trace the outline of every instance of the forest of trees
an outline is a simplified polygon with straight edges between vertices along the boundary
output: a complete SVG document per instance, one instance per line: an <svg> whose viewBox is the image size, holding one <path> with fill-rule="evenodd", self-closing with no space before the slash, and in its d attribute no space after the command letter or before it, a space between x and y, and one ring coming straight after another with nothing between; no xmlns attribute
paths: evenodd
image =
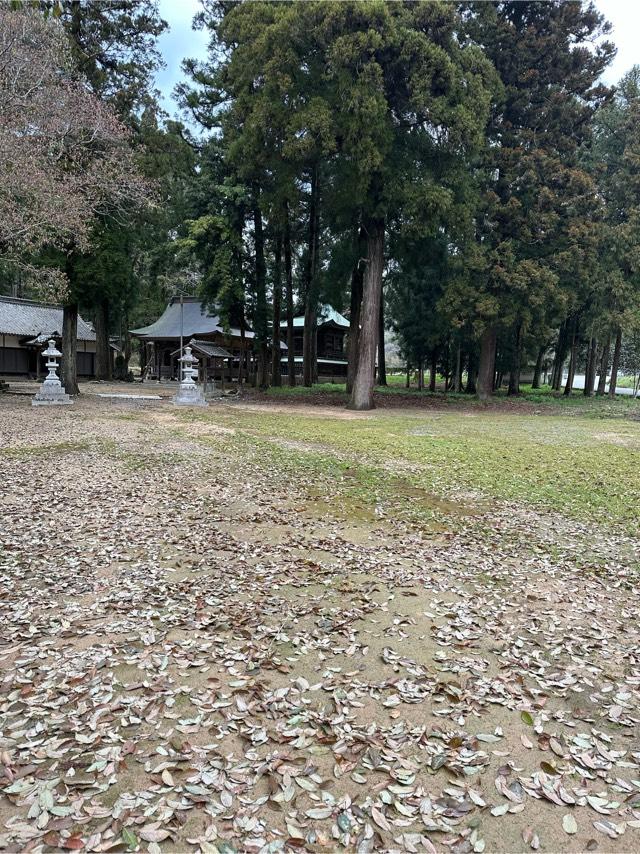
<svg viewBox="0 0 640 854"><path fill-rule="evenodd" d="M0 291L27 295L46 288L64 301L64 385L77 393L74 334L79 309L93 318L98 340L98 375L110 379L109 335L119 335L124 343L118 373L126 376L131 350L127 329L154 319L173 293L199 294L233 326L246 323L255 331L256 385L282 384L278 360L271 357L284 320L291 345L293 315L304 315L304 385L314 383L313 339L318 307L327 301L350 317L348 387L352 409L372 408L375 382L384 383L383 332L393 333L408 370L444 375L447 388L488 398L507 377L509 394L519 394L522 368L533 367L533 387L539 387L547 365L553 389L570 394L577 369L585 372L585 394L604 394L609 374L611 395L625 360L637 362L640 316L640 68L634 68L612 89L600 81L614 54L607 23L591 2L536 2L245 2L204 0L195 24L209 34L207 61L186 60L177 93L184 121L172 120L160 109L153 79L161 62L157 40L166 27L153 0L114 0L110 3L54 1L0 6Z"/></svg>

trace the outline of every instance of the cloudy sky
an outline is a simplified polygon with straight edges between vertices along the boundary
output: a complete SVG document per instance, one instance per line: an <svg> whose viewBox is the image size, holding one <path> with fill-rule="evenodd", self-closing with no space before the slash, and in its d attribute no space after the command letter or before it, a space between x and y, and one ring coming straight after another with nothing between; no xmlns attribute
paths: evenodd
<svg viewBox="0 0 640 854"><path fill-rule="evenodd" d="M184 57L196 57L203 58L206 54L206 35L201 31L192 31L191 21L199 6L198 0L160 0L160 11L163 18L169 23L170 29L160 40L160 45L167 67L158 74L157 84L162 93L165 109L172 115L178 110L172 98L173 87L181 78L181 62ZM615 82L636 63L640 63L640 42L638 35L640 24L640 3L636 0L596 0L596 4L613 25L612 39L618 48L618 53L614 61L603 77L607 83Z"/></svg>
<svg viewBox="0 0 640 854"><path fill-rule="evenodd" d="M161 17L169 23L169 31L161 35L159 46L167 67L158 73L157 84L162 94L165 109L171 114L176 113L177 107L171 96L173 88L182 77L181 62L186 57L205 58L207 39L203 31L192 31L191 24L193 17L199 8L199 0L160 0L159 5Z"/></svg>

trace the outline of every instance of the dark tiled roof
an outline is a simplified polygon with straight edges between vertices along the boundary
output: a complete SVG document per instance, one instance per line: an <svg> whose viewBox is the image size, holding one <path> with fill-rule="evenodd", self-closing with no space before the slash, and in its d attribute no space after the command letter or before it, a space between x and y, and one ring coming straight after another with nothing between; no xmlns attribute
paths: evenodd
<svg viewBox="0 0 640 854"><path fill-rule="evenodd" d="M228 334L234 337L240 337L240 329L225 330L219 316L211 313L205 308L201 300L193 297L185 297L181 308L180 299L174 297L158 320L147 326L131 330L131 334L141 338L150 339L179 339L182 331L183 339L215 333ZM254 333L247 330L245 334L247 339L254 338Z"/></svg>
<svg viewBox="0 0 640 854"><path fill-rule="evenodd" d="M224 358L233 358L232 354L211 342L191 339L186 346L190 346L194 352L197 352L205 355L209 357ZM176 355L180 352L179 348L170 355Z"/></svg>
<svg viewBox="0 0 640 854"><path fill-rule="evenodd" d="M220 347L211 343L202 341L195 341L191 340L190 344L194 350L210 357L227 358L232 358L232 354Z"/></svg>
<svg viewBox="0 0 640 854"><path fill-rule="evenodd" d="M23 299L0 296L0 334L35 337L41 335L49 338L53 333L61 334L63 321L63 310L61 306ZM93 328L79 316L77 323L77 335L79 340L90 341L96 341L96 336Z"/></svg>

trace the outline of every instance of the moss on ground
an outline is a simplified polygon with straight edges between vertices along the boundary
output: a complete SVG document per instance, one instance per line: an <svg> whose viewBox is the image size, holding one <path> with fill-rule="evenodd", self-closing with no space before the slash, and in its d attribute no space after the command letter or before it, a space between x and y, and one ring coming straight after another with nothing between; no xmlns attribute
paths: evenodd
<svg viewBox="0 0 640 854"><path fill-rule="evenodd" d="M640 423L630 420L555 415L507 414L480 410L421 412L415 415L381 410L364 417L348 418L315 413L312 408L282 412L234 407L198 413L198 418L235 428L234 442L245 442L245 452L253 451L262 464L270 461L304 479L324 477L352 499L373 504L384 502L406 504L410 513L428 510L428 498L456 498L456 493L471 493L481 501L493 498L513 500L538 507L552 509L577 519L624 526L632 533L639 529L640 477ZM422 502L405 487L413 487L426 491Z"/></svg>

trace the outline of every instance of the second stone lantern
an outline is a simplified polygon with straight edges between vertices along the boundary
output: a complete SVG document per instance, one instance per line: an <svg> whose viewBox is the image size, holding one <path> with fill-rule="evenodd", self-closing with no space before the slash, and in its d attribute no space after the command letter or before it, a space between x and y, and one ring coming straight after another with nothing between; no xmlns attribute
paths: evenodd
<svg viewBox="0 0 640 854"><path fill-rule="evenodd" d="M198 372L196 367L198 360L194 357L190 346L184 346L184 354L179 360L182 366L182 379L177 392L173 399L174 405L193 406L208 406L201 388L194 380L194 376L197 376Z"/></svg>

